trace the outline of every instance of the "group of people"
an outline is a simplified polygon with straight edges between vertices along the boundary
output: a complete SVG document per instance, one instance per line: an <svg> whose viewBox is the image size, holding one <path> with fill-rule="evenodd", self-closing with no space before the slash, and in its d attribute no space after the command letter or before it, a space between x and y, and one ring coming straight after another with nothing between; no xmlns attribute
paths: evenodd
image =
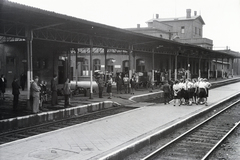
<svg viewBox="0 0 240 160"><path fill-rule="evenodd" d="M6 79L4 74L1 74L0 81L0 100L5 100L4 93L5 95L7 83L7 79Z"/></svg>
<svg viewBox="0 0 240 160"><path fill-rule="evenodd" d="M38 76L35 76L32 83L31 82L30 92L32 105L32 109L33 113L37 113L41 111L39 110L42 109L44 100L45 101L47 101L47 82L42 80L40 84L38 84L39 78ZM57 82L57 75L55 74L52 79L51 82L51 105L53 106L58 105L58 100L57 89L58 91ZM67 78L64 84L63 88L65 100L65 105L63 106L67 107L70 105L69 100L71 91L70 86L69 79Z"/></svg>
<svg viewBox="0 0 240 160"><path fill-rule="evenodd" d="M96 79L97 85L98 83L99 94L99 98L103 98L103 92L105 85L107 89L107 93L109 94L109 97L107 98L111 99L112 97L112 84L113 82L112 75L107 75L107 78L106 79L108 80L104 81L104 79L103 74L99 74L97 78Z"/></svg>
<svg viewBox="0 0 240 160"><path fill-rule="evenodd" d="M16 111L18 106L19 97L20 93L19 89L22 88L22 90L24 90L26 81L25 80L25 74L23 74L25 73L21 74L20 80L20 84L19 86L18 81L19 79L15 76L12 83L12 87L13 101L13 110ZM7 84L7 80L4 74L1 74L0 81L0 100L5 100L5 95Z"/></svg>
<svg viewBox="0 0 240 160"><path fill-rule="evenodd" d="M208 91L211 86L211 83L206 80L208 79L203 78L200 78L196 79L187 79L185 80L181 79L180 81L178 80L175 81L174 84L168 86L173 86L169 88L171 89L170 90L173 94L173 101L174 107L176 104L178 99L179 103L178 104L179 106L183 104L190 105L191 105L194 103L198 105L199 104L205 104L206 106L208 105L207 101L208 95ZM165 100L165 103L170 102L167 100ZM165 99L169 98L166 95Z"/></svg>
<svg viewBox="0 0 240 160"><path fill-rule="evenodd" d="M134 94L136 82L137 82L137 79L135 75L134 76L133 74L131 78L129 78L128 74L125 74L123 78L122 75L122 73L119 73L115 80L116 81L117 91L118 95L119 93L122 94L122 89L124 89L125 93L127 93Z"/></svg>
<svg viewBox="0 0 240 160"><path fill-rule="evenodd" d="M48 96L47 95L48 90L47 87L47 82L42 80L39 84L39 77L35 76L32 81L30 87L30 101L32 108L32 112L35 113L41 112L39 111L43 109L43 103L47 101ZM15 77L12 83L13 105L13 110L16 111L18 107L18 104L20 92L19 89L20 89L24 90L24 86L21 85L23 85L20 80L20 86L18 82L19 78ZM58 91L57 82L57 75L54 75L51 81L51 105L53 106L58 105L58 100L57 89ZM67 78L64 84L63 88L65 100L65 105L63 106L67 107L70 106L70 97L71 91L70 87L69 78ZM4 97L6 86L7 81L4 75L1 75L0 84L0 89L1 97L5 98Z"/></svg>
<svg viewBox="0 0 240 160"><path fill-rule="evenodd" d="M122 92L123 88L126 94L128 94L126 93L134 94L135 86L136 82L136 78L134 74L130 79L126 73L122 78L122 73L118 73L115 79L117 90L117 94L122 94ZM107 98L111 99L112 97L112 91L113 79L111 74L107 75L106 76L106 80L104 80L104 76L103 74L99 74L96 79L97 85L98 83L99 94L99 98L103 98L103 91L105 86L106 88L106 90L109 95L109 97Z"/></svg>

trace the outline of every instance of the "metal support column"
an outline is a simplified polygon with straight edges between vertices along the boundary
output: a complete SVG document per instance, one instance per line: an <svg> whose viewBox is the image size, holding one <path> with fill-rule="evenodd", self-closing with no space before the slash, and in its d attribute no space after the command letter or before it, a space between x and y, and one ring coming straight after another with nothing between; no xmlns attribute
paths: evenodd
<svg viewBox="0 0 240 160"><path fill-rule="evenodd" d="M217 65L217 59L216 57L215 62L216 66L215 64L216 68L215 67L216 70L216 75L215 79L217 80L218 76Z"/></svg>
<svg viewBox="0 0 240 160"><path fill-rule="evenodd" d="M209 57L208 62L208 79L210 79L211 67L211 59Z"/></svg>
<svg viewBox="0 0 240 160"><path fill-rule="evenodd" d="M151 84L155 83L154 82L154 73L155 65L154 61L155 57L154 49L153 48L152 59L152 71Z"/></svg>
<svg viewBox="0 0 240 160"><path fill-rule="evenodd" d="M72 80L71 77L72 79L71 74L71 60L70 51L68 51L67 54L67 78L68 76L69 80Z"/></svg>
<svg viewBox="0 0 240 160"><path fill-rule="evenodd" d="M224 67L223 60L223 56L222 58L222 78L224 78Z"/></svg>
<svg viewBox="0 0 240 160"><path fill-rule="evenodd" d="M105 67L104 65L105 69L105 74L106 76L107 68L107 48L104 48L104 53L105 59L104 57L105 61L104 59L105 65Z"/></svg>
<svg viewBox="0 0 240 160"><path fill-rule="evenodd" d="M27 76L27 99L30 100L30 87L31 83L30 85L31 80L33 80L33 74L32 59L32 45L33 35L33 31L29 29L26 29L26 33L27 49L27 56L28 62L27 60L28 64L27 62L28 67Z"/></svg>
<svg viewBox="0 0 240 160"><path fill-rule="evenodd" d="M172 65L171 61L172 63L171 56L170 54L169 57L169 80L171 80L171 75Z"/></svg>
<svg viewBox="0 0 240 160"><path fill-rule="evenodd" d="M75 67L76 81L76 89L78 86L77 84L78 80L78 71L79 73L78 68L78 52L76 48L75 52L76 58L75 56L76 69Z"/></svg>
<svg viewBox="0 0 240 160"><path fill-rule="evenodd" d="M93 88L92 84L93 80L93 65L92 58L93 46L93 42L91 37L90 40L90 96L89 94L90 97L88 98L93 99Z"/></svg>
<svg viewBox="0 0 240 160"><path fill-rule="evenodd" d="M174 78L175 82L177 79L177 63L178 57L177 59L177 54L175 54L175 65Z"/></svg>
<svg viewBox="0 0 240 160"><path fill-rule="evenodd" d="M190 66L189 55L188 53L187 62L187 70L188 68L187 75L188 80L190 77Z"/></svg>
<svg viewBox="0 0 240 160"><path fill-rule="evenodd" d="M232 68L231 75L233 79L234 70L233 72L234 65L233 67L234 63L234 58L232 58Z"/></svg>
<svg viewBox="0 0 240 160"><path fill-rule="evenodd" d="M128 49L129 59L129 78L131 78L133 73L132 70L133 72L133 45L129 45L129 51Z"/></svg>
<svg viewBox="0 0 240 160"><path fill-rule="evenodd" d="M199 59L199 77L201 77L201 56Z"/></svg>

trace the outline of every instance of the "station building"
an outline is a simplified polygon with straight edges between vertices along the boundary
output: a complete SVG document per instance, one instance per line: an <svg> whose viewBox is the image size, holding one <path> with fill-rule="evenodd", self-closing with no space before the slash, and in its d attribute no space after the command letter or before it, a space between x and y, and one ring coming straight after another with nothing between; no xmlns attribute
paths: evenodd
<svg viewBox="0 0 240 160"><path fill-rule="evenodd" d="M193 16L190 9L186 9L186 16L182 17L166 18L159 18L159 14L156 14L156 17L147 21L147 27L140 27L140 24L137 25L137 28L128 28L128 30L138 33L140 33L156 37L158 37L175 41L182 43L185 43L202 47L211 50L213 49L213 40L203 37L203 27L205 23L201 15L197 15L197 11L195 11ZM240 74L237 71L238 61L236 58L235 60L227 58L215 57L217 58L212 59L208 65L210 65L210 78L219 77L225 77L227 73L227 75L231 75L231 69L234 68L234 74ZM191 59L192 64L189 64L192 74L198 75L198 61ZM238 56L239 52L232 51L226 47L226 50L218 50L225 54ZM202 65L201 69L204 75L201 76L206 77L206 74L208 66ZM186 65L179 64L178 67L187 69ZM197 65L192 65L196 63ZM160 62L163 63L165 62Z"/></svg>

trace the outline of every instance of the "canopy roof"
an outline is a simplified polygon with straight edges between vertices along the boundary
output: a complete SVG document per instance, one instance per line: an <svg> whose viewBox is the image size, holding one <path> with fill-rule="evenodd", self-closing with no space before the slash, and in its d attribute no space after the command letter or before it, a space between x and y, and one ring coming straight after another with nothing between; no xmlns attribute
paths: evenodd
<svg viewBox="0 0 240 160"><path fill-rule="evenodd" d="M32 37L28 35L31 31L33 40L41 40L67 44L71 47L89 47L89 46L112 49L125 50L133 49L133 51L149 52L153 52L161 54L177 54L181 53L182 56L198 56L211 58L220 57L234 57L236 56L203 48L198 46L186 44L151 36L122 29L73 17L28 6L8 1L9 0L2 0L0 3L0 36L27 39Z"/></svg>

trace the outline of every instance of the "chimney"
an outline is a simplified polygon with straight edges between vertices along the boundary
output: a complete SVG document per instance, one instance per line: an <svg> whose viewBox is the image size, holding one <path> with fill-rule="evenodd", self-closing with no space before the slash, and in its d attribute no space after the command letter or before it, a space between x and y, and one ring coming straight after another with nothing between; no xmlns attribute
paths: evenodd
<svg viewBox="0 0 240 160"><path fill-rule="evenodd" d="M137 28L140 28L140 24L137 24Z"/></svg>
<svg viewBox="0 0 240 160"><path fill-rule="evenodd" d="M197 16L197 11L194 11L194 16Z"/></svg>
<svg viewBox="0 0 240 160"><path fill-rule="evenodd" d="M191 9L187 9L186 11L187 13L186 18L191 18Z"/></svg>
<svg viewBox="0 0 240 160"><path fill-rule="evenodd" d="M156 14L156 19L160 18L159 17L159 14Z"/></svg>

